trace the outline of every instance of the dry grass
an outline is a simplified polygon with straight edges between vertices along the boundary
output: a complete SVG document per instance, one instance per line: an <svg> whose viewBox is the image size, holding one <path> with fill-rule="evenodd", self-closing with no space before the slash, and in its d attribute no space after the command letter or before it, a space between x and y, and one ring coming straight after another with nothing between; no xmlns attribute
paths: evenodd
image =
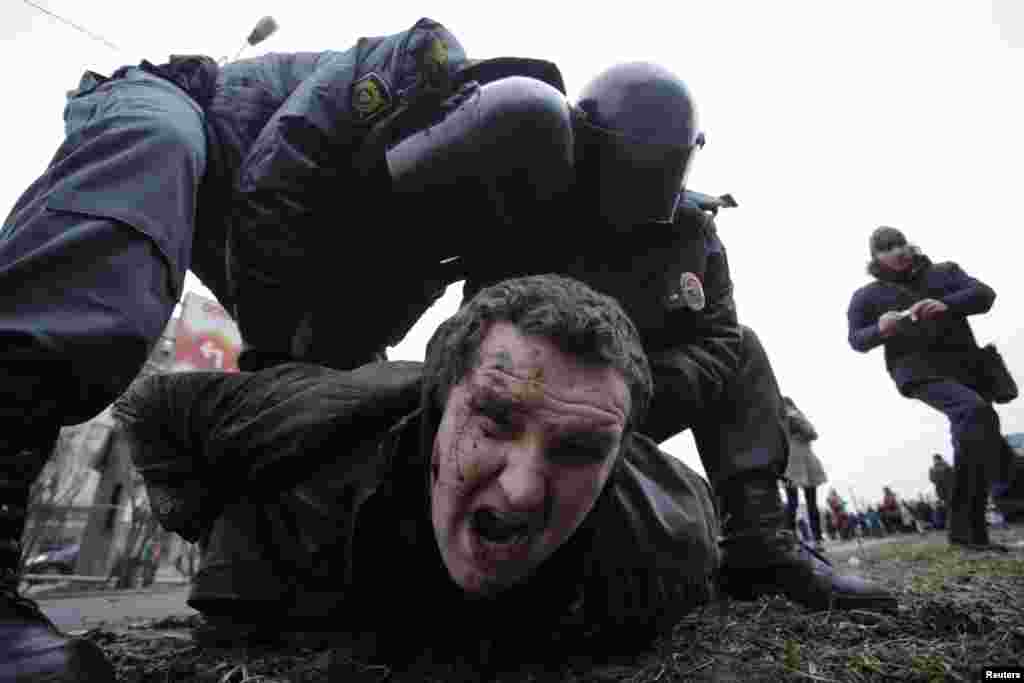
<svg viewBox="0 0 1024 683"><path fill-rule="evenodd" d="M885 614L864 611L812 613L781 598L763 598L757 602L717 601L679 623L671 634L643 653L616 659L582 656L547 665L529 664L516 671L493 672L485 676L496 683L560 682L661 683L672 681L933 681L969 681L983 664L1024 665L1024 526L993 533L994 540L1016 545L1010 554L965 552L948 546L938 534L865 549L858 572L891 588L901 597L899 613ZM163 620L140 628L88 633L112 657L121 681L208 681L214 683L252 683L348 681L372 683L431 682L479 679L480 665L433 661L427 658L404 671L359 663L346 649L296 648L285 651L203 651L193 645L187 634L195 620Z"/></svg>

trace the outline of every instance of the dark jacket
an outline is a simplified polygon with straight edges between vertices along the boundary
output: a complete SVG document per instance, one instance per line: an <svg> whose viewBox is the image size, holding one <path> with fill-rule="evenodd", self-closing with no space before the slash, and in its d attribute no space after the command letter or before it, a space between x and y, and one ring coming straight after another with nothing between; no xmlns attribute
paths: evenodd
<svg viewBox="0 0 1024 683"><path fill-rule="evenodd" d="M977 344L966 316L987 312L992 306L996 295L992 288L967 274L954 262L932 264L923 256L924 261L913 276L905 281L876 277L875 281L858 289L854 294L848 307L849 343L857 351L865 352L884 344L886 366L901 393L906 394L909 386L932 379L951 378L969 385L975 384L973 366ZM878 321L884 312L905 310L918 301L927 298L934 298L946 304L950 310L934 319L912 323L907 318L899 333L887 339L881 337Z"/></svg>
<svg viewBox="0 0 1024 683"><path fill-rule="evenodd" d="M517 253L512 246L497 253L492 261L475 264L467 271L463 297L465 301L483 287L509 277L550 272L569 275L618 300L638 328L650 359L657 389L660 379L667 391L656 395L651 415L656 424L645 425L642 431L659 442L694 424L701 411L720 397L740 366L742 335L736 313L726 251L710 214L687 206L677 212L673 229L648 229L644 232L565 235L540 249L531 244L527 253ZM686 305L680 282L687 273L697 276L704 292L704 305L698 310ZM657 405L670 400L672 406Z"/></svg>
<svg viewBox="0 0 1024 683"><path fill-rule="evenodd" d="M428 487L429 456L437 426L429 411L420 410L421 363L390 361L343 372L307 364L290 364L255 373L188 373L154 376L136 382L114 406L115 417L134 443L133 458L145 480L151 502L164 527L204 546L203 566L194 584L190 604L203 611L213 598L229 595L234 602L260 602L273 611L324 589L342 595L334 619L350 613L365 621L392 614L377 602L404 606L398 622L416 629L413 643L429 632L438 613L478 609L453 586L437 550L430 518ZM717 538L719 528L707 482L644 437L632 436L604 492L578 532L525 585L484 610L519 610L560 623L635 629L671 625L680 615L708 598L718 562ZM501 623L493 612L485 623Z"/></svg>

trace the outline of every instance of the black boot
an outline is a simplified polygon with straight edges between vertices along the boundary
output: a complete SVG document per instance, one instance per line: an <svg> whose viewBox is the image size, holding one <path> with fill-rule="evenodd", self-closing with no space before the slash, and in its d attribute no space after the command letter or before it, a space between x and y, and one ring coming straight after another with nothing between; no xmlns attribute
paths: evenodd
<svg viewBox="0 0 1024 683"><path fill-rule="evenodd" d="M115 672L95 643L64 636L40 610L36 603L18 594L20 555L20 539L24 528L29 488L51 451L53 440L48 440L45 448L9 450L0 457L0 681L12 680L24 683L111 683L116 680Z"/></svg>
<svg viewBox="0 0 1024 683"><path fill-rule="evenodd" d="M790 531L784 529L785 519L777 482L773 477L766 476L726 482L722 487L721 500L724 516L723 563L721 573L721 589L736 599L753 599L761 595L780 594L811 609L896 609L896 598L881 587L855 576L837 574L826 558L802 542Z"/></svg>
<svg viewBox="0 0 1024 683"><path fill-rule="evenodd" d="M958 463L955 468L956 477L948 513L948 534L950 545L967 550L978 551L1010 552L1008 546L992 542L989 535L988 523L986 515L989 491L989 482L982 467L975 465Z"/></svg>

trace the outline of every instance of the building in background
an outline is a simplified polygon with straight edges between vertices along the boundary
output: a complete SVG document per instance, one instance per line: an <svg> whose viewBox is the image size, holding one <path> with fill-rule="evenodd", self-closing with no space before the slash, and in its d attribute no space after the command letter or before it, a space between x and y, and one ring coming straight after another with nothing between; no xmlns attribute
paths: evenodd
<svg viewBox="0 0 1024 683"><path fill-rule="evenodd" d="M225 309L216 302L189 291L183 300L173 337L174 353L170 371L213 370L238 371L237 363L242 344L240 330Z"/></svg>
<svg viewBox="0 0 1024 683"><path fill-rule="evenodd" d="M48 549L79 545L73 574L87 576L107 576L118 571L118 563L146 558L165 566L181 565L181 554L192 550L181 538L160 529L151 517L141 480L133 468L129 442L120 438L109 407L90 421L62 429L55 453L34 486L24 540L25 560L32 560ZM178 315L170 320L140 372L140 376L160 373L202 370L237 371L237 359L241 349L241 335L234 321L216 301L188 292L182 301Z"/></svg>

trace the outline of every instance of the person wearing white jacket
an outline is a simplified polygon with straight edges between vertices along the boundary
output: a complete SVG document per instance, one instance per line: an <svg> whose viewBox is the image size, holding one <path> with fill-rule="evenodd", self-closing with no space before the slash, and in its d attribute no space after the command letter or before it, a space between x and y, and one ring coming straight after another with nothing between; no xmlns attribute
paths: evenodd
<svg viewBox="0 0 1024 683"><path fill-rule="evenodd" d="M790 453L785 476L785 484L787 499L787 513L790 524L795 529L796 512L798 507L798 489L802 489L804 493L808 517L816 548L821 552L824 544L816 498L816 489L828 480L821 462L811 447L811 442L817 439L818 435L813 425L797 407L790 397L783 396L784 422L788 436Z"/></svg>

